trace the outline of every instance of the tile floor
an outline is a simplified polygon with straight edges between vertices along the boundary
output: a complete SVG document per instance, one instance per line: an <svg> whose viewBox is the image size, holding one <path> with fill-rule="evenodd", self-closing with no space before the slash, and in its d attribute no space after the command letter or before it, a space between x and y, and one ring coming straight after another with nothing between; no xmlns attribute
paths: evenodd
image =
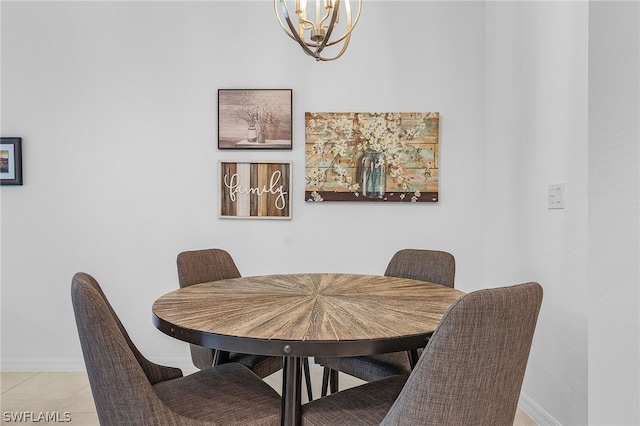
<svg viewBox="0 0 640 426"><path fill-rule="evenodd" d="M41 425L45 423L50 424L55 422L31 421L17 421L8 416L24 413L33 413L36 417L41 413L57 413L59 420L68 420L63 423L79 426L98 426L99 424L86 373L82 372L2 372L0 376L1 398L0 396L1 425L17 424L22 425ZM314 397L318 397L320 393L322 370L318 368L311 368ZM535 426L537 425L519 409L513 426ZM340 389L358 385L364 382L345 375L340 375ZM281 385L281 373L276 373L264 379L279 392ZM306 391L303 388L303 402L307 402ZM66 412L70 416L70 420L64 417Z"/></svg>

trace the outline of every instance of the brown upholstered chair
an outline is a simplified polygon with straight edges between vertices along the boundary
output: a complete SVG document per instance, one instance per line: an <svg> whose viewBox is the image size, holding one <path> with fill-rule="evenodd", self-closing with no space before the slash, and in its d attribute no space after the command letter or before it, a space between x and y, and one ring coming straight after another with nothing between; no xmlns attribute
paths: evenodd
<svg viewBox="0 0 640 426"><path fill-rule="evenodd" d="M72 301L81 345L99 420L101 425L136 426L179 425L184 426L223 425L280 425L281 399L278 393L247 368L237 363L228 364L184 376L181 370L156 364L146 359L135 346L94 278L84 273L76 273L73 278L71 288Z"/></svg>
<svg viewBox="0 0 640 426"><path fill-rule="evenodd" d="M324 367L322 389L322 396L327 395L327 389L330 383L332 393L338 391L338 371L366 381L373 381L384 377L411 372L408 352L395 352L370 356L346 357L316 357L314 361ZM453 288L455 275L455 257L447 252L441 251L414 249L404 249L395 253L388 265L385 272L385 276L390 276L432 282Z"/></svg>
<svg viewBox="0 0 640 426"><path fill-rule="evenodd" d="M507 287L479 290L463 296L447 310L424 350L416 366L407 379L406 375L392 376L327 396L302 406L302 425L309 426L340 424L355 426L363 425L486 426L511 426L513 423L536 324L542 300L542 287L535 282Z"/></svg>
<svg viewBox="0 0 640 426"><path fill-rule="evenodd" d="M201 283L242 277L232 257L227 251L215 248L180 252L177 257L177 265L179 284L181 288ZM200 369L206 369L225 362L237 362L246 366L262 378L269 376L283 367L283 357L265 356L224 352L190 344L192 360L195 366ZM305 358L303 364L309 401L313 399L312 394L308 360Z"/></svg>
<svg viewBox="0 0 640 426"><path fill-rule="evenodd" d="M395 253L388 265L384 275L389 276L412 279L431 282L452 288L454 287L455 271L455 259L453 255L447 252L441 251L417 249L404 249Z"/></svg>

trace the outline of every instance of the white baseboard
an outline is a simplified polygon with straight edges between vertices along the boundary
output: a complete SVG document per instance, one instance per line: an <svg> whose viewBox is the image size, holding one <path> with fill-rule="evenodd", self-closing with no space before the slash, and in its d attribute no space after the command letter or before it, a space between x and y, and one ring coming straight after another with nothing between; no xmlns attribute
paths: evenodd
<svg viewBox="0 0 640 426"><path fill-rule="evenodd" d="M33 371L42 372L65 372L86 371L83 358L3 358L0 362L0 371L7 372L29 372ZM196 370L190 358L154 358L150 360L158 364L179 368L185 372L192 372ZM310 361L310 368L322 368L322 367Z"/></svg>
<svg viewBox="0 0 640 426"><path fill-rule="evenodd" d="M86 371L83 358L2 358L0 365L0 370L4 372L65 372Z"/></svg>
<svg viewBox="0 0 640 426"><path fill-rule="evenodd" d="M555 419L525 394L521 394L520 397L518 407L526 414L537 424L540 426L561 426L561 423Z"/></svg>
<svg viewBox="0 0 640 426"><path fill-rule="evenodd" d="M7 372L25 372L29 371L46 372L65 372L86 371L84 360L83 358L2 358L0 365L0 371ZM150 360L156 363L179 368L185 371L193 371L195 368L190 359L180 358L181 359L171 358L159 358Z"/></svg>

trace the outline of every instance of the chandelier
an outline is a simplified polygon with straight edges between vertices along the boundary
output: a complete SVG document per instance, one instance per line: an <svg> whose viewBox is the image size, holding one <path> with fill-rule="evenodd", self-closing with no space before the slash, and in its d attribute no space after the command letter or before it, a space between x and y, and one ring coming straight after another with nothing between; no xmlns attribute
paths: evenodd
<svg viewBox="0 0 640 426"><path fill-rule="evenodd" d="M330 61L339 58L345 51L349 43L352 31L359 19L362 6L362 0L357 0L357 11L352 15L351 0L315 0L315 7L308 8L306 0L274 0L274 9L280 25L289 36L300 44L305 53L313 57L318 61ZM325 47L336 46L339 51L332 57L323 56ZM292 22L292 16L297 17L297 22Z"/></svg>

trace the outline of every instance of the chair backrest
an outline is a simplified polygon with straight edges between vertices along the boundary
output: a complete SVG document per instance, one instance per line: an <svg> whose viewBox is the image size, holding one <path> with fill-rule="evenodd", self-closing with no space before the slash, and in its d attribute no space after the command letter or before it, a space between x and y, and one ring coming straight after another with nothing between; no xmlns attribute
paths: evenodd
<svg viewBox="0 0 640 426"><path fill-rule="evenodd" d="M454 256L447 252L430 250L414 249L404 249L395 253L389 263L385 272L385 276L389 276L413 279L431 282L453 288L455 276L455 260Z"/></svg>
<svg viewBox="0 0 640 426"><path fill-rule="evenodd" d="M182 376L182 372L178 369L160 366L149 361L137 350L104 294L96 280L88 274L78 272L72 279L71 293L77 328L92 391L100 423L106 425L147 425L158 419L169 420L173 417L168 408L157 396L152 387L154 383Z"/></svg>
<svg viewBox="0 0 640 426"><path fill-rule="evenodd" d="M177 257L177 267L179 284L181 288L201 283L242 277L231 256L227 251L215 248L180 252ZM193 365L202 370L213 366L215 350L191 344L189 344Z"/></svg>
<svg viewBox="0 0 640 426"><path fill-rule="evenodd" d="M181 288L195 284L233 278L239 278L241 275L232 258L227 251L220 249L206 249L181 252L177 257L177 264L179 284Z"/></svg>
<svg viewBox="0 0 640 426"><path fill-rule="evenodd" d="M542 300L542 287L535 282L508 287L480 290L467 294L457 301L447 310L400 394L383 421L382 425L402 425L511 426L513 423L536 324Z"/></svg>

